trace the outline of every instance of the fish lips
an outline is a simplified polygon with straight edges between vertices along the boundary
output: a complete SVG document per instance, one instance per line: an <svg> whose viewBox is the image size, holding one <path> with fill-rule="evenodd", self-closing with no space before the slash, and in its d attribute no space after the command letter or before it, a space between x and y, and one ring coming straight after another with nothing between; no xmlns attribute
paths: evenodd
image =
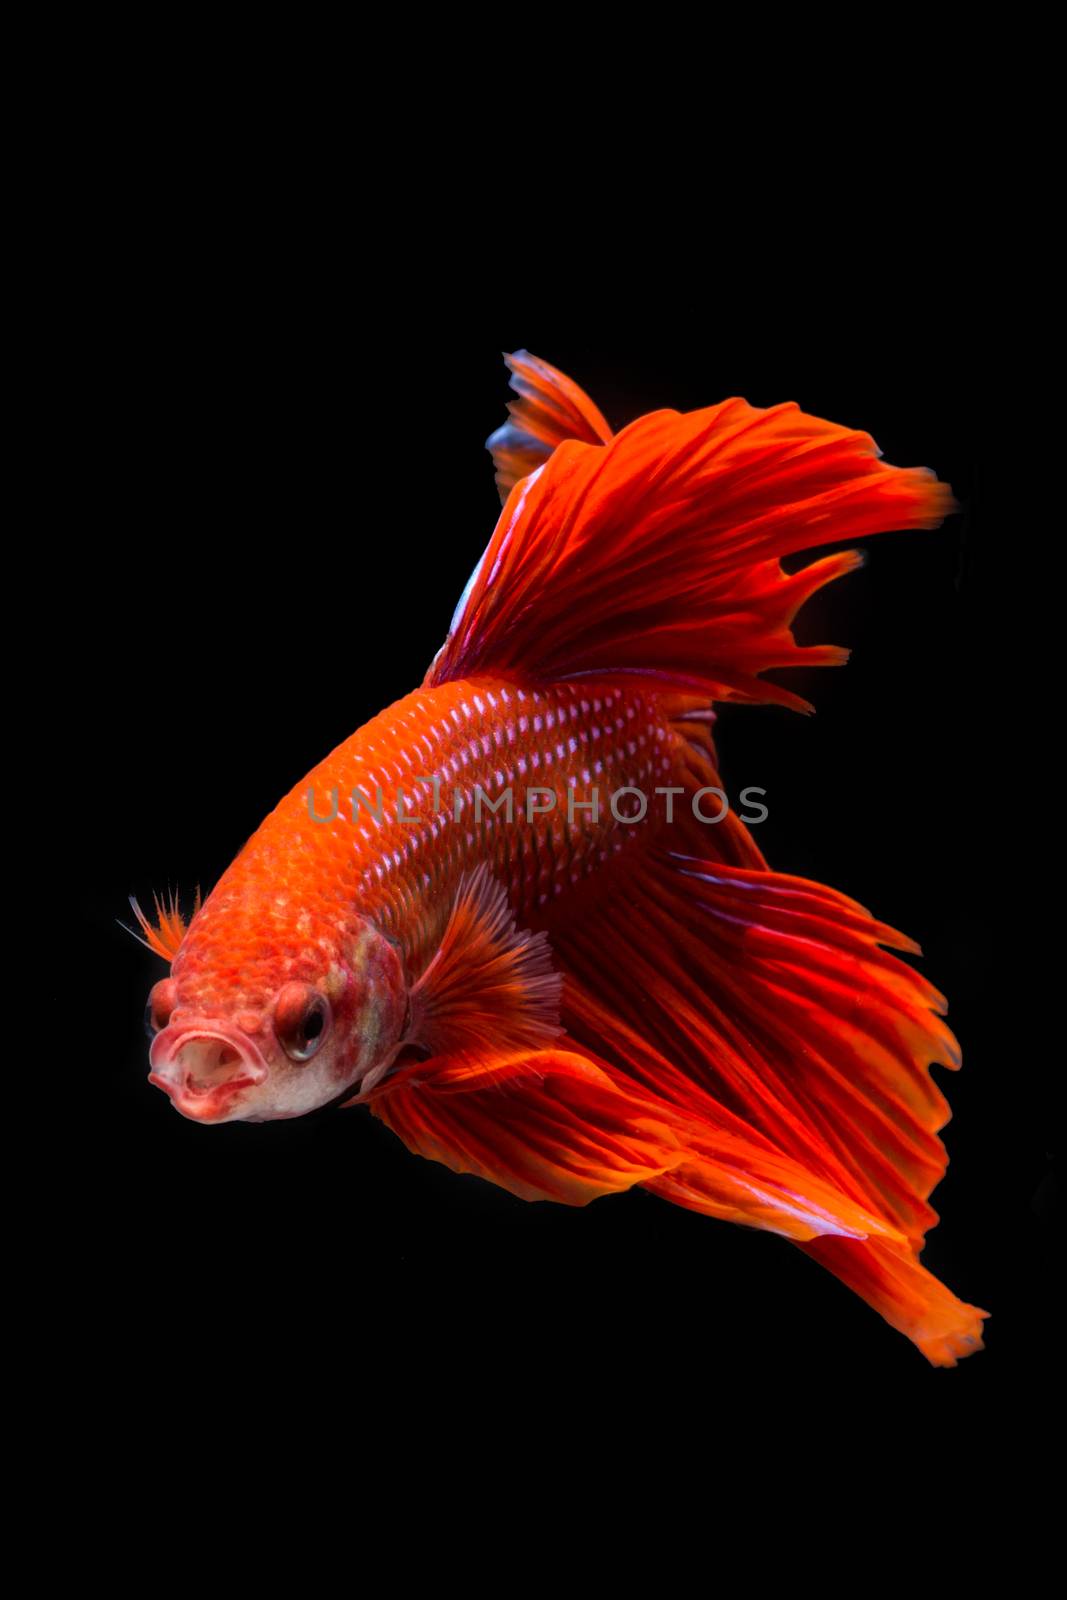
<svg viewBox="0 0 1067 1600"><path fill-rule="evenodd" d="M244 1092L263 1083L269 1075L268 1065L259 1047L247 1034L221 1019L212 1018L201 1022L184 1021L172 1024L157 1034L151 1045L149 1081L168 1095L177 1110L189 1119L205 1123L229 1120L237 1115Z"/></svg>

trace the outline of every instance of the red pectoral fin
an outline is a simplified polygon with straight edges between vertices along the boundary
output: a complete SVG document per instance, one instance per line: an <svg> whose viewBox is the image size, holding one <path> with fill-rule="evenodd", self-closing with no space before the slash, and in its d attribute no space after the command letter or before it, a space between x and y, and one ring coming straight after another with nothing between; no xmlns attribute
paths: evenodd
<svg viewBox="0 0 1067 1600"><path fill-rule="evenodd" d="M371 1108L414 1153L441 1162L455 1171L476 1174L526 1199L548 1199L574 1205L641 1184L694 1210L806 1241L827 1234L863 1239L873 1234L900 1239L895 1230L802 1166L770 1148L716 1128L712 1121L683 1113L658 1098L614 1077L593 1059L561 1048L508 1056L487 1054L438 1059L404 1070L371 1097Z"/></svg>
<svg viewBox="0 0 1067 1600"><path fill-rule="evenodd" d="M532 934L517 927L504 891L483 865L461 881L440 946L410 995L415 1026L412 1041L435 1055L489 1048L499 1053L547 1044L559 1034L560 975L553 968L545 933Z"/></svg>

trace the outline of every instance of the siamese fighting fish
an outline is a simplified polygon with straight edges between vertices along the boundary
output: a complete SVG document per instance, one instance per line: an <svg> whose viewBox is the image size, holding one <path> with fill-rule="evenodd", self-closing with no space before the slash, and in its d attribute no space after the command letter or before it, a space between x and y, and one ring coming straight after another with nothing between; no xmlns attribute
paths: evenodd
<svg viewBox="0 0 1067 1600"><path fill-rule="evenodd" d="M507 358L516 399L490 441L503 511L420 686L355 731L279 801L186 924L174 900L138 920L149 947L171 965L149 994L150 1079L184 1116L202 1124L292 1118L331 1104L364 1105L414 1152L530 1199L577 1205L636 1186L696 1212L784 1235L854 1290L937 1366L980 1349L983 1312L959 1299L919 1263L946 1154L938 1135L950 1112L930 1067L960 1065L943 998L902 954L918 947L835 889L772 869L722 787L712 725L717 702L809 706L764 672L843 662L846 650L796 645L790 623L812 593L859 565L854 549L783 567L783 557L886 531L936 527L955 505L931 471L887 465L869 436L784 403L761 410L736 397L694 412L652 411L614 434L595 403L562 372L524 351Z"/></svg>

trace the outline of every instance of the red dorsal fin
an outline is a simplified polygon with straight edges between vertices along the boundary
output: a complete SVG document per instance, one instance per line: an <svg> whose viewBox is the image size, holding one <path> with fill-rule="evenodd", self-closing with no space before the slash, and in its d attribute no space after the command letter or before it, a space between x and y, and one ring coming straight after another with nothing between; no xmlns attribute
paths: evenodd
<svg viewBox="0 0 1067 1600"><path fill-rule="evenodd" d="M508 404L509 421L494 432L485 443L493 457L502 504L515 483L543 464L561 442L574 438L593 445L606 443L612 436L611 429L595 404L574 381L551 365L523 349L503 357L511 373L510 386L520 398Z"/></svg>
<svg viewBox="0 0 1067 1600"><path fill-rule="evenodd" d="M517 928L504 891L483 865L461 880L441 945L412 990L413 1041L435 1055L484 1047L505 1050L543 1046L560 1034L558 1019L561 977L553 968L545 933L531 934Z"/></svg>
<svg viewBox="0 0 1067 1600"><path fill-rule="evenodd" d="M840 664L848 653L828 645L797 647L790 626L799 606L818 588L857 564L853 553L834 555L789 575L780 560L810 548L895 529L936 526L954 507L950 491L927 470L886 465L869 435L806 414L790 403L763 410L732 399L686 415L664 410L640 418L604 445L567 439L556 447L539 471L516 483L426 680L430 685L475 674L520 672L528 679L550 681L588 674L636 673L659 683L703 692L715 700L770 701L807 709L797 696L761 678L768 668Z"/></svg>

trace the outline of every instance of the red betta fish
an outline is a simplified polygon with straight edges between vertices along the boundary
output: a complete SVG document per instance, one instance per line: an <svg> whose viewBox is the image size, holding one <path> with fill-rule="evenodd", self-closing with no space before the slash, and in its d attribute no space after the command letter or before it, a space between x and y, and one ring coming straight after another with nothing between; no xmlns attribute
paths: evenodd
<svg viewBox="0 0 1067 1600"><path fill-rule="evenodd" d="M833 554L788 574L781 558L849 538L939 523L953 507L950 491L927 471L886 465L869 436L806 414L793 403L760 410L737 398L688 414L658 410L613 435L596 405L565 375L523 351L511 357L511 420L490 439L504 510L422 685L353 734L280 801L185 927L173 905L141 930L172 971L150 991L151 1077L184 1115L203 1123L295 1117L338 1099L367 1105L413 1151L523 1196L575 1205L638 1185L694 1211L782 1234L837 1275L940 1366L980 1348L983 1312L960 1301L918 1261L946 1155L938 1134L950 1112L929 1068L960 1064L940 994L892 951L917 947L832 888L770 870L743 821L721 803L712 702L806 704L761 676L765 669L842 663L845 650L796 645L789 625L806 598L859 563L857 552Z"/></svg>

